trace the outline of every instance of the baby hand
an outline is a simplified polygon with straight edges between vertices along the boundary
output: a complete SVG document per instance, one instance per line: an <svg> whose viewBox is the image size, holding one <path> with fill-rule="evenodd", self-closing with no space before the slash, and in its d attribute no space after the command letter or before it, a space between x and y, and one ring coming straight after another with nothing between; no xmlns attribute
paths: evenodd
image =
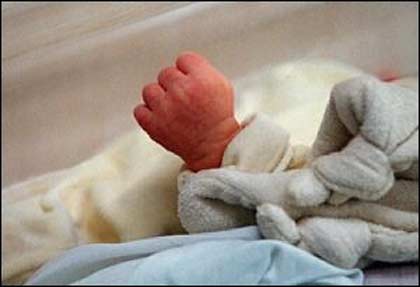
<svg viewBox="0 0 420 287"><path fill-rule="evenodd" d="M194 171L219 167L226 147L235 134L239 131L240 127L234 116L233 109L233 89L229 81L202 57L194 53L184 53L177 58L175 67L169 67L164 69L159 73L158 82L149 84L144 87L142 95L145 104L138 105L133 112L138 123L149 135L153 139L165 148L181 157L186 163L188 168Z"/></svg>

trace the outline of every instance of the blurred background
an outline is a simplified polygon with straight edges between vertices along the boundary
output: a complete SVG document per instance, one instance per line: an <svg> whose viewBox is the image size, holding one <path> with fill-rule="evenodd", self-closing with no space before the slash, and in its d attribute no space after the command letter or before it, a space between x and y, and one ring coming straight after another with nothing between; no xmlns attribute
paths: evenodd
<svg viewBox="0 0 420 287"><path fill-rule="evenodd" d="M239 98L247 79L284 61L316 57L337 59L374 74L397 73L401 76L415 74L418 70L418 3L393 2L355 3L295 2L270 3L266 2L242 3L205 2L201 3L184 2L114 3L2 2L2 187L50 171L69 167L91 156L112 140L137 126L132 116L132 110L139 100L142 86L154 79L161 68L172 64L177 55L184 50L194 50L209 58L214 65L234 81Z"/></svg>

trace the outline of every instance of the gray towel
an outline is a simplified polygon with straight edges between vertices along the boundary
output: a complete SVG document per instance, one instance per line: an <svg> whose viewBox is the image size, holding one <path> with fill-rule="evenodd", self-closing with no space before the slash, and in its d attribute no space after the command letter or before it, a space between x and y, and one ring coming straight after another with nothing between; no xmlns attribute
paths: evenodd
<svg viewBox="0 0 420 287"><path fill-rule="evenodd" d="M260 172L237 170L227 167L195 173L184 172L179 178L179 216L185 228L190 232L215 231L251 223L255 217L262 234L267 238L286 241L321 257L341 267L363 267L375 260L390 262L418 261L418 93L393 84L381 82L371 77L362 77L340 83L332 90L330 100L310 156L303 167L291 169L291 165L280 164L268 172L264 169ZM259 130L252 136L272 132L272 128L265 129L256 123L252 129ZM293 163L293 156L288 158Z"/></svg>

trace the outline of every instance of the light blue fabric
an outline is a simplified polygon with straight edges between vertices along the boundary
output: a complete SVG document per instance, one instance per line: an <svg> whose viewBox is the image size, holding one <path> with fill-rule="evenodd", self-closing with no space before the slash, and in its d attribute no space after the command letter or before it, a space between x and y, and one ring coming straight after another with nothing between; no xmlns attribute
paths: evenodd
<svg viewBox="0 0 420 287"><path fill-rule="evenodd" d="M278 241L262 240L255 226L227 231L194 235L169 236L143 240L121 244L96 244L79 247L69 251L62 256L46 265L29 280L26 284L111 284L128 285L158 284L201 285L239 284L256 285L278 284L288 285L303 284L350 285L354 284L361 285L363 281L362 271L356 269L348 270L339 269L321 260L306 252L287 244Z"/></svg>

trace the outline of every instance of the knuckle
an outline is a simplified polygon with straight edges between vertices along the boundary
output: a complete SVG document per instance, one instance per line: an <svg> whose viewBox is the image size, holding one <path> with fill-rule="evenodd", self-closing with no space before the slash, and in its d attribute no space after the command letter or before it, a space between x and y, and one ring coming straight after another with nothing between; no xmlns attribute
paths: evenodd
<svg viewBox="0 0 420 287"><path fill-rule="evenodd" d="M162 69L159 74L159 77L165 77L174 73L174 68L172 67L169 67Z"/></svg>
<svg viewBox="0 0 420 287"><path fill-rule="evenodd" d="M136 117L140 123L146 123L150 121L150 116L149 118L148 111L144 108L139 108L136 112Z"/></svg>
<svg viewBox="0 0 420 287"><path fill-rule="evenodd" d="M188 62L191 58L191 55L188 53L182 53L184 54L179 55L176 60L177 65L178 64L182 64L181 65Z"/></svg>
<svg viewBox="0 0 420 287"><path fill-rule="evenodd" d="M152 93L155 87L154 84L149 84L143 87L143 92L142 90L143 95L146 95L151 93L151 91Z"/></svg>

